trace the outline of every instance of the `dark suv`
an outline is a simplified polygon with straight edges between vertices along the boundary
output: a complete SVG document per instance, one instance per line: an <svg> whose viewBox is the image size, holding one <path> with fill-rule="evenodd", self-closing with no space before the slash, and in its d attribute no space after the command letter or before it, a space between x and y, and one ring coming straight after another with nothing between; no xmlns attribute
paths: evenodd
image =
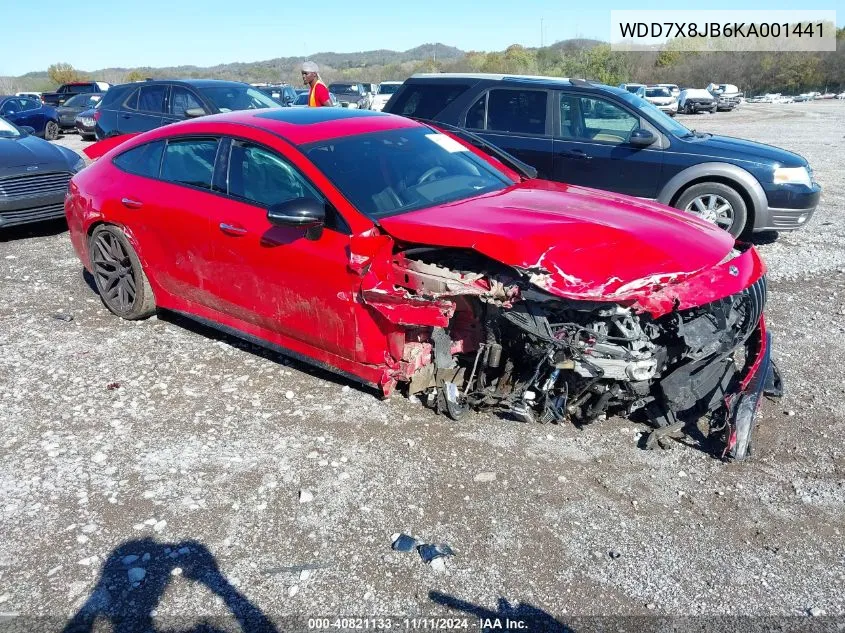
<svg viewBox="0 0 845 633"><path fill-rule="evenodd" d="M174 122L189 118L236 110L280 107L279 103L256 88L244 83L228 81L187 79L183 80L151 80L113 86L106 94L94 115L96 122L95 134L98 140L126 133L141 133Z"/></svg>
<svg viewBox="0 0 845 633"><path fill-rule="evenodd" d="M420 74L408 79L383 107L385 112L443 123L472 132L536 168L541 178L597 188L657 201L694 213L719 225L735 236L753 231L798 229L808 221L818 205L820 190L804 157L769 145L690 130L638 96L621 89L585 81L541 77L476 74Z"/></svg>

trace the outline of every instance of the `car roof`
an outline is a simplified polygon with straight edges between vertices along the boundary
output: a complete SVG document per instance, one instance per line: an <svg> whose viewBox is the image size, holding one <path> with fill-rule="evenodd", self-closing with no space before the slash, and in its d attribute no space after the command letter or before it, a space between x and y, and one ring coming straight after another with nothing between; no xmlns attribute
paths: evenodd
<svg viewBox="0 0 845 633"><path fill-rule="evenodd" d="M412 119L376 111L339 108L269 108L267 109L234 111L192 119L157 128L155 136L167 136L177 131L181 134L190 134L194 128L208 134L208 124L235 124L265 130L282 138L295 145L301 145L328 140L333 138L393 130L425 127ZM230 133L221 129L220 134Z"/></svg>
<svg viewBox="0 0 845 633"><path fill-rule="evenodd" d="M244 86L253 87L243 82L226 80L204 79L179 78L177 79L153 79L141 81L124 83L113 87L117 88L134 87L138 87L142 85L154 85L163 83L174 84L184 84L195 87L212 87L235 86Z"/></svg>
<svg viewBox="0 0 845 633"><path fill-rule="evenodd" d="M529 81L536 82L538 81L571 84L570 78L534 75L507 74L487 73L418 73L411 76L411 79L470 79L496 81Z"/></svg>

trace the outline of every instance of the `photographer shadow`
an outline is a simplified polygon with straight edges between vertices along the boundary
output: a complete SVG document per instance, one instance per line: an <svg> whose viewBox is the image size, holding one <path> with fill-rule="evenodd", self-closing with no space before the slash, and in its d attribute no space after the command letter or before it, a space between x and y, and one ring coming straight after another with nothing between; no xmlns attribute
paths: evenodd
<svg viewBox="0 0 845 633"><path fill-rule="evenodd" d="M193 541L174 543L159 543L150 538L125 542L113 550L103 565L99 581L85 603L64 627L63 633L92 633L98 620L107 620L113 633L152 633L158 630L183 633L214 633L233 630L231 626L217 628L206 619L186 629L156 628L153 614L171 580L179 576L186 580L200 583L221 599L231 615L231 623L237 624L243 632L278 633L277 629L267 617L229 582L221 572L213 555L203 544ZM223 618L214 618L222 622Z"/></svg>

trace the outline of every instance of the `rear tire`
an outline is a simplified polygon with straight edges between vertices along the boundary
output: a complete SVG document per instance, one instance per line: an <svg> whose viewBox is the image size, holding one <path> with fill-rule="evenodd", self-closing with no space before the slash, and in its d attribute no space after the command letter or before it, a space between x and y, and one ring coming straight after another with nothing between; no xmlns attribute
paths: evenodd
<svg viewBox="0 0 845 633"><path fill-rule="evenodd" d="M678 209L693 213L706 220L718 225L727 231L735 238L740 236L744 231L747 221L747 208L744 200L740 194L730 186L716 182L705 182L694 185L683 192L673 206Z"/></svg>
<svg viewBox="0 0 845 633"><path fill-rule="evenodd" d="M151 287L137 255L121 229L113 225L100 225L94 231L89 239L89 254L92 271L98 291L105 307L118 316L128 320L137 320L147 318L155 313L155 300Z"/></svg>
<svg viewBox="0 0 845 633"><path fill-rule="evenodd" d="M56 140L59 136L60 130L58 123L54 121L48 121L46 125L45 130L44 136L45 140L52 141Z"/></svg>

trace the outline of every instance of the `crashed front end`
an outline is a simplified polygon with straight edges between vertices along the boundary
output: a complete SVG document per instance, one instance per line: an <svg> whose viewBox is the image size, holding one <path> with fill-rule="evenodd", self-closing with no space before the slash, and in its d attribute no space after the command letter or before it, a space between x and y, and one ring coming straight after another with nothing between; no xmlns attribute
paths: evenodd
<svg viewBox="0 0 845 633"><path fill-rule="evenodd" d="M508 267L475 252L461 249L410 246L394 252L391 271L362 292L362 300L404 331L401 359L386 376L386 393L399 383L441 412L457 419L470 409L498 410L525 422L582 424L614 415L643 419L656 428L648 444L706 422L706 436L718 440L722 456L741 460L749 454L754 420L763 392L775 393L779 379L771 359L771 340L762 317L766 299L765 269L754 248L738 248L711 270L639 280L635 283L561 287L561 274L554 276L541 265L523 269Z"/></svg>

